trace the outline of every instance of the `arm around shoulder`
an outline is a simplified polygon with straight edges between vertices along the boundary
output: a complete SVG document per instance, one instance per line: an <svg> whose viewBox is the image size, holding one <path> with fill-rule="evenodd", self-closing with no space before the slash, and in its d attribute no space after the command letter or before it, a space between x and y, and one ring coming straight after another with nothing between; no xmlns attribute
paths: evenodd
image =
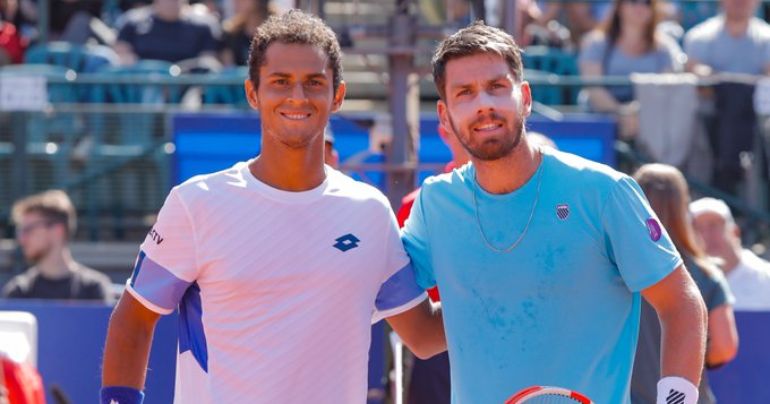
<svg viewBox="0 0 770 404"><path fill-rule="evenodd" d="M422 303L402 313L386 318L386 320L389 324L399 336L407 347L420 359L426 359L442 352L446 351L447 347L444 330L443 319L440 309L433 307L427 298Z"/></svg>

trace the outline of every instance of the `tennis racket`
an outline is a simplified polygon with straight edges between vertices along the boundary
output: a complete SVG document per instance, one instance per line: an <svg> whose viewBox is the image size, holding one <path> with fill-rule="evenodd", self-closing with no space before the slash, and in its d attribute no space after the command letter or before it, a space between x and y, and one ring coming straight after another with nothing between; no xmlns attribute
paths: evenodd
<svg viewBox="0 0 770 404"><path fill-rule="evenodd" d="M586 404L594 404L591 400L582 394L568 389L549 386L531 386L520 391L509 398L504 404L573 404L577 403Z"/></svg>

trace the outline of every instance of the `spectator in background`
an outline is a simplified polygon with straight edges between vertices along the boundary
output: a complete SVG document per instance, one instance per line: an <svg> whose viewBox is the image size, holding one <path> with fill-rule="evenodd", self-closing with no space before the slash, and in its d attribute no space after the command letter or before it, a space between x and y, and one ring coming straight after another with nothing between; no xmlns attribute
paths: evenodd
<svg viewBox="0 0 770 404"><path fill-rule="evenodd" d="M570 30L574 43L579 43L584 35L597 28L607 17L611 11L610 1L601 1L583 2L573 1L569 2L557 1L549 1L540 6L543 11L539 20L540 25L546 26L551 21L555 21L559 19L560 14L564 14L563 22Z"/></svg>
<svg viewBox="0 0 770 404"><path fill-rule="evenodd" d="M2 290L2 296L7 298L70 299L96 300L111 303L111 283L108 277L75 261L72 256L69 246L70 238L74 235L76 226L76 215L75 210L68 196L63 191L53 190L30 196L15 203L12 210L12 219L16 227L17 239L25 257L32 266L27 271L12 278Z"/></svg>
<svg viewBox="0 0 770 404"><path fill-rule="evenodd" d="M683 67L684 57L678 45L670 37L658 33L656 29L659 19L658 0L613 0L610 17L602 27L587 35L582 45L579 60L581 76L585 78L591 78L603 76L624 76L634 73L660 73L681 71ZM588 104L593 111L613 113L618 117L620 126L620 135L625 138L633 137L638 131L638 104L634 102L633 88L629 86L610 86L587 88Z"/></svg>
<svg viewBox="0 0 770 404"><path fill-rule="evenodd" d="M687 65L687 70L702 76L707 76L717 72L738 73L757 75L770 73L770 25L755 16L759 2L755 0L722 0L723 13L713 17L695 26L685 35L684 46L688 58Z"/></svg>
<svg viewBox="0 0 770 404"><path fill-rule="evenodd" d="M23 41L14 25L1 19L0 20L0 66L13 63L21 63L23 59L23 54L25 47L25 41ZM0 0L1 5L4 0Z"/></svg>
<svg viewBox="0 0 770 404"><path fill-rule="evenodd" d="M725 279L717 267L709 262L706 255L696 242L695 233L690 222L688 213L689 191L685 178L679 170L672 166L660 164L648 164L641 167L634 175L653 209L683 258L688 271L697 284L708 310L707 346L706 350L705 367L710 368L721 366L733 359L737 353L738 339L732 307L733 299ZM642 305L639 336L631 385L631 401L635 404L656 404L656 388L660 375L661 363L660 324L657 314L647 302L643 300ZM708 404L717 402L708 385L707 375L704 371L699 388L699 404Z"/></svg>
<svg viewBox="0 0 770 404"><path fill-rule="evenodd" d="M243 66L248 63L249 49L252 38L258 26L262 24L269 16L276 13L269 0L234 0L233 3L235 15L223 22L223 48L221 54L221 60L225 66L230 66L234 65Z"/></svg>
<svg viewBox="0 0 770 404"><path fill-rule="evenodd" d="M770 25L754 16L759 4L758 0L721 0L723 13L709 19L694 27L685 35L684 46L688 57L687 70L701 76L707 76L717 73L761 75L770 73ZM757 128L757 120L753 104L754 85L723 80L711 88L703 90L704 100L713 100L713 113L706 116L706 126L714 157L713 184L721 190L736 195L738 191L738 186L744 178L744 170L740 158L741 153L753 151Z"/></svg>
<svg viewBox="0 0 770 404"><path fill-rule="evenodd" d="M440 404L449 404L451 400L450 367L448 353L444 352L425 360L414 358L407 394L407 403L419 404L423 403ZM442 140L449 149L452 157L451 161L446 164L443 172L449 172L462 166L470 160L468 154L454 133L439 123L438 132ZM409 216L414 203L419 194L420 187L404 197L400 208L397 213L398 227L402 227ZM437 303L440 299L438 289L434 287L427 291L432 301Z"/></svg>
<svg viewBox="0 0 770 404"><path fill-rule="evenodd" d="M751 250L742 248L740 230L734 220L729 207L724 201L712 198L701 198L689 204L695 230L702 240L707 254L720 259L722 263L721 267L725 275L736 300L734 306L735 310L770 310L770 263L756 256Z"/></svg>
<svg viewBox="0 0 770 404"><path fill-rule="evenodd" d="M205 57L216 57L219 46L220 30L215 17L201 12L190 7L185 0L154 0L150 6L129 10L118 22L118 37L115 49L123 64L132 64L141 59L150 59L176 62Z"/></svg>

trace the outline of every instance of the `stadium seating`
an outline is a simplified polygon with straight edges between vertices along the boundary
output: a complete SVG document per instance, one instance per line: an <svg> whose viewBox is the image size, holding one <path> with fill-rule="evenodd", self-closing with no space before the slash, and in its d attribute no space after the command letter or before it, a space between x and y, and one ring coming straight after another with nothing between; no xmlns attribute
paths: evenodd
<svg viewBox="0 0 770 404"><path fill-rule="evenodd" d="M80 73L86 73L99 71L108 66L117 65L118 59L117 54L109 47L98 45L90 45L86 46L73 44L65 42L51 42L37 45L26 51L25 56L25 63L30 64L48 64L66 67Z"/></svg>

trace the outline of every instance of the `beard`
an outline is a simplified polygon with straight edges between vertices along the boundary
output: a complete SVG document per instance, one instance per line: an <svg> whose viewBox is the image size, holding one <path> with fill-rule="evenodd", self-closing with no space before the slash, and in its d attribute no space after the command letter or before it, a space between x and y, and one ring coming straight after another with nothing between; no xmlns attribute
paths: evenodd
<svg viewBox="0 0 770 404"><path fill-rule="evenodd" d="M476 142L473 138L471 127L475 125L477 120L472 122L466 127L467 131L461 131L455 123L448 111L447 112L449 122L458 139L468 153L475 158L482 161L494 161L509 156L516 148L520 143L523 133L523 119L516 119L511 127L507 126L508 121L499 114L492 112L489 118L503 122L503 127L509 130L500 138L487 139L480 143Z"/></svg>

